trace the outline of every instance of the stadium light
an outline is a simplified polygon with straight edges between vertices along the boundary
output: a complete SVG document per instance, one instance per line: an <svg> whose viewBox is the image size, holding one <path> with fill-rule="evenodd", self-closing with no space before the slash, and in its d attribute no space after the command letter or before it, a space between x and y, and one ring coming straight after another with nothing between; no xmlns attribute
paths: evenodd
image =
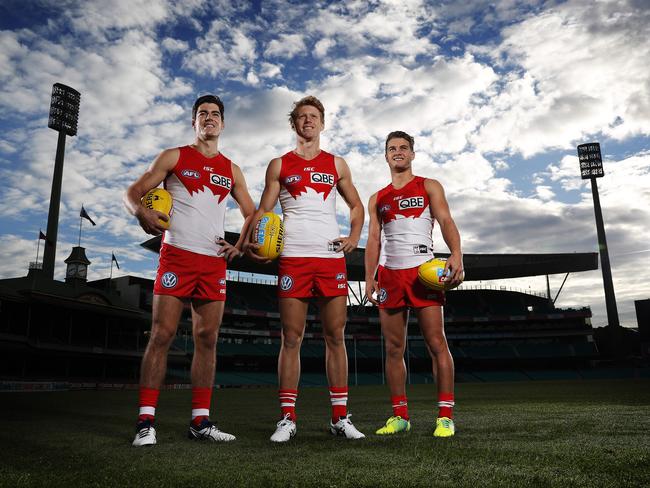
<svg viewBox="0 0 650 488"><path fill-rule="evenodd" d="M608 320L608 325L615 327L619 327L619 320L612 278L611 269L602 214L596 178L604 177L604 173L601 152L599 143L594 142L585 144L578 145L577 149L582 179L589 179L591 183L592 194L593 198L601 265L604 287Z"/></svg>
<svg viewBox="0 0 650 488"><path fill-rule="evenodd" d="M80 100L81 95L78 91L68 86L58 83L53 84L48 127L59 132L52 185L48 217L47 236L45 243L43 259L43 274L53 280L54 275L56 248L63 168L66 135L73 136L77 135L77 128Z"/></svg>

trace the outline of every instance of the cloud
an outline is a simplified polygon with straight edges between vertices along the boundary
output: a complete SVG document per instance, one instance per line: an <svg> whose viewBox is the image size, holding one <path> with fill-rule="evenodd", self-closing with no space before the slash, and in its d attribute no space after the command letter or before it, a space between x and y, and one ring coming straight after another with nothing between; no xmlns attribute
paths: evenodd
<svg viewBox="0 0 650 488"><path fill-rule="evenodd" d="M267 47L264 52L264 57L276 57L291 58L304 51L306 48L302 35L298 34L280 34L279 39L274 39L269 42Z"/></svg>

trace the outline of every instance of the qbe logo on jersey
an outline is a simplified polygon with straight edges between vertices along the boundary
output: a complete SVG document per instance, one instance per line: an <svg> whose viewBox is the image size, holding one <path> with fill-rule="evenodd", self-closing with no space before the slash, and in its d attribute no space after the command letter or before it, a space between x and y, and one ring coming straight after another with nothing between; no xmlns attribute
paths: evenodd
<svg viewBox="0 0 650 488"><path fill-rule="evenodd" d="M229 190L231 189L232 180L230 178L217 174L212 173L211 175L210 173L210 182L215 185L218 186L225 188Z"/></svg>
<svg viewBox="0 0 650 488"><path fill-rule="evenodd" d="M291 289L293 285L293 279L288 275L283 275L280 279L280 289L283 291L287 291Z"/></svg>
<svg viewBox="0 0 650 488"><path fill-rule="evenodd" d="M334 184L334 175L325 173L314 172L310 174L310 181L313 183L327 184L333 186Z"/></svg>
<svg viewBox="0 0 650 488"><path fill-rule="evenodd" d="M160 281L162 286L165 288L172 288L176 286L178 282L178 279L175 273L171 272L167 272L162 275L162 276Z"/></svg>
<svg viewBox="0 0 650 488"><path fill-rule="evenodd" d="M420 196L416 197L411 197L399 200L398 203L399 209L421 208L425 207L424 206L424 197Z"/></svg>

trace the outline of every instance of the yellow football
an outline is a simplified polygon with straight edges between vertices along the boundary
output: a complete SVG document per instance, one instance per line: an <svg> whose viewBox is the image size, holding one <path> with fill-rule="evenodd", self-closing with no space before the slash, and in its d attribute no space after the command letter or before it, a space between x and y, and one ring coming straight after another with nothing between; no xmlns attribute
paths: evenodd
<svg viewBox="0 0 650 488"><path fill-rule="evenodd" d="M418 277L421 283L423 283L428 288L439 291L444 291L452 289L459 285L460 283L453 286L445 281L446 275L444 275L444 270L447 260L443 258L433 258L420 265L418 269Z"/></svg>
<svg viewBox="0 0 650 488"><path fill-rule="evenodd" d="M284 242L284 230L283 223L279 215L271 212L266 212L260 217L255 226L253 236L253 242L261 247L257 250L257 254L268 259L275 259L282 253Z"/></svg>
<svg viewBox="0 0 650 488"><path fill-rule="evenodd" d="M141 202L144 207L164 213L170 217L173 205L173 200L171 194L166 190L162 188L155 188L150 190L142 197ZM159 219L159 223L165 228L168 228L170 222Z"/></svg>

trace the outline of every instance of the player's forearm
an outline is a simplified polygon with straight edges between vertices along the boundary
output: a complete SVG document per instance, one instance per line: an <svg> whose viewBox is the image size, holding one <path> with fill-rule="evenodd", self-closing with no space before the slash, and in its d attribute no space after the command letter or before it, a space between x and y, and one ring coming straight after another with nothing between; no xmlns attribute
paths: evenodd
<svg viewBox="0 0 650 488"><path fill-rule="evenodd" d="M452 254L462 254L461 245L461 240L459 232L455 223L453 219L449 218L444 221L439 223L441 228L442 237L446 244Z"/></svg>
<svg viewBox="0 0 650 488"><path fill-rule="evenodd" d="M365 269L365 282L373 282L379 259L380 248L379 247L379 241L375 238L369 237L368 241L366 245L364 261Z"/></svg>
<svg viewBox="0 0 650 488"><path fill-rule="evenodd" d="M351 209L350 216L350 238L357 242L359 241L364 221L364 212L363 205L359 204Z"/></svg>
<svg viewBox="0 0 650 488"><path fill-rule="evenodd" d="M246 217L240 231L240 236L235 246L237 249L241 250L245 242L249 242L250 238L249 233L250 235L251 225L254 220L256 214L254 213Z"/></svg>

